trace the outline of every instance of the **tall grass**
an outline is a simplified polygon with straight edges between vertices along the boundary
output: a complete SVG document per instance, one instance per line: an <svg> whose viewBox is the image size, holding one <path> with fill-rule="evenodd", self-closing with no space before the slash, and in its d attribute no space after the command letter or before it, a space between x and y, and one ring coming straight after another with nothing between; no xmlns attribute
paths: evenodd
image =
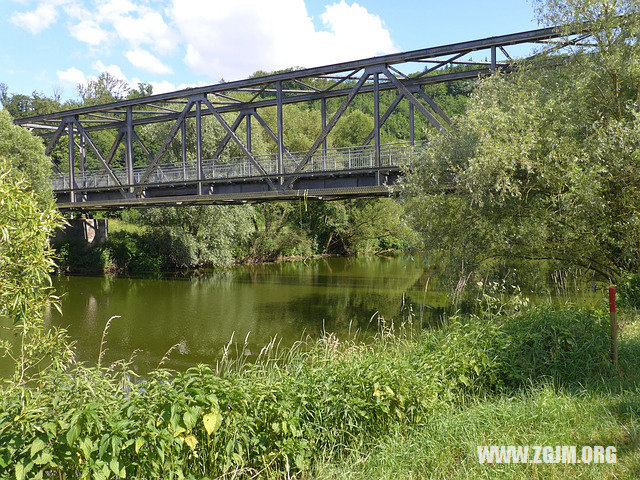
<svg viewBox="0 0 640 480"><path fill-rule="evenodd" d="M0 401L0 476L17 478L199 478L268 476L285 478L313 471L320 460L345 458L352 451L366 449L400 427L428 424L438 413L494 394L515 392L552 378L556 385L574 385L608 373L606 316L601 312L571 308L536 307L522 313L450 319L441 329L398 336L387 326L373 344L342 342L330 335L312 344L300 345L287 352L278 352L274 342L255 363L240 366L229 362L215 367L199 366L178 374L159 369L143 381L135 381L124 363L99 368L77 367L67 370L51 370L43 377L33 379L30 388L6 388Z"/></svg>

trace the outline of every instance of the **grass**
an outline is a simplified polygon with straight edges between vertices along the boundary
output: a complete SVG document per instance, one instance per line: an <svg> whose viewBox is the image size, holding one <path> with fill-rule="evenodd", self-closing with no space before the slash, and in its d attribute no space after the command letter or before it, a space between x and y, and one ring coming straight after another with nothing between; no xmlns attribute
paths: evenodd
<svg viewBox="0 0 640 480"><path fill-rule="evenodd" d="M607 359L606 313L569 307L537 307L518 313L453 318L437 331L407 331L402 335L385 327L374 344L343 343L331 336L277 358L267 352L256 364L244 365L227 361L214 367L200 366L179 374L159 370L138 383L123 363L111 367L71 365L31 379L29 388L6 386L0 399L0 478L134 478L370 478L474 477L482 473L474 461L475 442L525 441L517 432L571 432L574 426L558 423L580 415L565 415L566 408L554 401L554 390L544 385L558 385L558 392L591 391L587 385L599 385L598 379L612 376ZM588 423L581 435L557 436L570 445L588 438L587 433L608 433ZM625 345L620 354L627 360L632 351Z"/></svg>
<svg viewBox="0 0 640 480"><path fill-rule="evenodd" d="M108 218L108 228L110 233L121 232L133 233L137 234L141 234L145 233L146 228L143 226L126 222L120 219L114 218Z"/></svg>
<svg viewBox="0 0 640 480"><path fill-rule="evenodd" d="M424 423L402 426L379 440L372 449L353 451L338 462L327 453L309 478L342 480L361 479L547 479L640 479L640 322L634 314L627 313L622 320L620 374L610 377L593 376L571 386L559 386L553 382L521 388L513 392L478 398L463 406L452 406L436 412ZM579 453L581 446L594 445L615 446L617 450L617 464L535 464L485 465L478 463L477 450L478 445L576 445Z"/></svg>
<svg viewBox="0 0 640 480"><path fill-rule="evenodd" d="M510 397L494 398L460 409L454 409L436 414L427 423L400 430L384 438L369 453L355 452L342 462L326 462L317 468L314 477L320 479L479 479L483 478L526 479L623 478L634 479L640 477L640 394L630 391L608 392L573 392L546 386ZM577 445L579 450L584 445L616 446L618 463L591 465L538 464L534 465L482 465L477 461L477 445Z"/></svg>

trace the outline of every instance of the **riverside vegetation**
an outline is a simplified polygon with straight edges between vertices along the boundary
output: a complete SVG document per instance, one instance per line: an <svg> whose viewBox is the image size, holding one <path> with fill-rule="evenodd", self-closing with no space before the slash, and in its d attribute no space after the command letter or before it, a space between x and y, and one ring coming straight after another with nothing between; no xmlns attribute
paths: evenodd
<svg viewBox="0 0 640 480"><path fill-rule="evenodd" d="M617 465L579 465L562 471L556 464L538 467L559 477L572 478L578 471L599 477L610 473L631 478L637 473L637 444L639 323L629 322L622 339L620 375L613 371L608 360L607 316L604 312L573 307L528 306L520 296L503 296L487 290L475 315L450 317L438 330L424 331L414 327L412 311L406 311L393 327L382 322L377 341L367 345L354 341L339 341L331 335L281 354L268 345L254 364L245 365L228 357L214 366L196 366L181 374L160 369L138 380L125 362L102 365L108 325L96 366L78 364L63 332L48 330L42 321L42 305L55 300L48 289L52 255L47 238L59 219L51 205L43 207L23 179L4 162L0 163L0 198L3 241L0 245L1 314L13 319L19 348L4 344L6 353L16 360L16 374L4 383L0 403L0 478L249 478L328 478L369 473L374 476L437 477L492 475L492 467L476 465L473 450L455 449L460 458L432 446L446 432L449 445L456 439L469 448L471 443L528 443L534 438L571 445L578 441L619 445L622 457ZM515 478L530 476L533 466L521 465L510 470ZM594 417L574 435L585 415L582 406L593 405ZM403 441L416 432L410 443L420 463L411 463ZM520 415L514 419L499 413L500 406ZM482 427L483 418L494 413L488 432ZM530 407L542 414L532 419L527 412ZM604 431L598 415L603 413L606 424ZM473 436L466 439L467 428L472 428Z"/></svg>
<svg viewBox="0 0 640 480"><path fill-rule="evenodd" d="M255 363L245 364L228 356L214 366L199 365L179 374L160 368L140 380L124 361L103 365L108 327L95 365L79 364L64 332L49 328L42 319L45 306L57 304L49 283L55 256L47 240L61 220L37 174L47 170L43 147L25 131L12 127L5 112L0 119L0 317L9 318L15 342L1 344L3 352L15 360L15 374L3 382L0 401L0 478L318 478L637 478L640 474L640 322L638 318L638 187L640 71L637 67L640 5L634 0L548 0L540 3L541 18L549 23L597 22L596 51L577 50L575 56L533 76L525 64L510 76L498 74L477 84L456 120L461 135L432 135L432 150L407 172L401 204L390 203L404 212L419 241L435 255L445 252L467 269L459 289L492 271L497 275L515 259L582 268L600 281L619 281L623 303L619 370L610 366L606 312L574 306L529 306L520 295L508 295L486 289L478 296L474 313L450 315L436 330L421 330L409 308L395 319L380 320L380 333L372 344L326 336L283 353L268 345ZM617 464L480 465L476 456L476 445L612 445L618 448ZM163 223L180 229L180 247L214 265L208 254L231 260L235 241L209 235L209 227L199 228L212 216L186 209L147 212L144 226L130 218L122 238L131 238ZM251 224L245 251L272 252L262 246L278 237L254 235L256 231L290 232L310 221L299 209L308 207L276 204L246 215L246 209L220 219L235 233L237 222ZM330 245L337 236L328 226L340 215L330 209L306 235L315 246ZM84 101L97 101L105 92L109 77L82 90ZM35 95L15 104L25 111L58 107ZM435 182L452 184L450 195L428 195ZM316 205L317 209L350 208L344 203ZM284 209L290 209L294 222L282 221ZM365 121L361 110L352 126ZM3 105L13 104L4 91Z"/></svg>

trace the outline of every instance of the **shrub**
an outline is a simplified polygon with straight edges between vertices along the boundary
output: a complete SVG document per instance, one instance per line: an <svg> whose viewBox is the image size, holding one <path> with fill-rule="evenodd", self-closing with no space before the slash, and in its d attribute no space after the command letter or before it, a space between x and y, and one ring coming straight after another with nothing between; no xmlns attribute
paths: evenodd
<svg viewBox="0 0 640 480"><path fill-rule="evenodd" d="M607 347L603 313L567 307L555 310L548 307L537 307L521 313L503 316L455 318L439 330L421 332L417 337L404 339L385 334L371 345L340 343L331 335L304 349L293 351L281 365L264 359L240 369L199 366L172 376L166 371L155 371L146 380L137 383L122 363L108 369L79 367L69 371L51 371L38 382L38 388L8 391L0 398L0 476L28 477L99 478L119 477L152 478L214 477L227 473L246 477L266 471L284 477L311 468L321 451L339 456L354 448L364 448L395 428L427 421L437 408L455 406L475 398L499 392L508 392L553 378L560 384L574 384L608 371Z"/></svg>
<svg viewBox="0 0 640 480"><path fill-rule="evenodd" d="M103 246L91 247L87 246L84 240L71 238L53 245L56 253L56 260L60 271L84 274L89 274L102 273L113 269L113 264L109 250Z"/></svg>
<svg viewBox="0 0 640 480"><path fill-rule="evenodd" d="M636 273L636 274L626 274L619 283L619 289L620 306L640 309L640 274Z"/></svg>

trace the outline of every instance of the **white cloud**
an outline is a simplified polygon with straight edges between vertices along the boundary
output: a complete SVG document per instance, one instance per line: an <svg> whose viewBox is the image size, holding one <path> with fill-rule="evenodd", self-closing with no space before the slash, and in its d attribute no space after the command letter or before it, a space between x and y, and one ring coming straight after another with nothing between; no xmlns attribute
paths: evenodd
<svg viewBox="0 0 640 480"><path fill-rule="evenodd" d="M151 85L153 94L158 94L165 93L177 90L177 88L175 84L169 81L153 81L148 83L152 84Z"/></svg>
<svg viewBox="0 0 640 480"><path fill-rule="evenodd" d="M112 26L119 38L124 40L134 47L146 45L158 52L164 54L170 53L175 50L177 39L176 35L169 27L160 13L147 6L135 4L128 0L109 0L99 5L96 17L102 22L107 23Z"/></svg>
<svg viewBox="0 0 640 480"><path fill-rule="evenodd" d="M58 14L56 7L56 2L42 2L35 10L27 12L18 13L14 13L11 18L12 23L31 32L32 34L36 34L46 29L57 20Z"/></svg>
<svg viewBox="0 0 640 480"><path fill-rule="evenodd" d="M172 73L172 69L163 63L156 57L147 51L140 48L128 51L125 54L130 63L136 67L151 73L160 74L168 74Z"/></svg>
<svg viewBox="0 0 640 480"><path fill-rule="evenodd" d="M186 46L185 63L197 73L206 74L216 80L223 77L228 80L247 76L257 70L271 70L295 66L311 66L342 61L392 52L396 49L381 19L356 2L349 4L343 0L327 7L321 17L324 29L316 30L312 19L308 14L304 0L278 0L278 5L266 9L263 0L172 0L172 6L168 11Z"/></svg>
<svg viewBox="0 0 640 480"><path fill-rule="evenodd" d="M106 72L112 75L112 76L130 83L120 67L114 64L109 65L105 65L102 61L96 61L92 66L95 71L99 73Z"/></svg>
<svg viewBox="0 0 640 480"><path fill-rule="evenodd" d="M347 50L338 61L361 58L377 54L393 52L395 49L390 33L385 27L380 17L369 13L364 7L355 2L349 5L343 0L338 3L326 6L325 12L321 16L322 23L331 32L325 40L328 44L321 48L329 50L338 55L341 50ZM324 32L319 32L325 38ZM328 58L326 62L332 62Z"/></svg>
<svg viewBox="0 0 640 480"><path fill-rule="evenodd" d="M133 12L137 10L137 6L129 0L107 0L100 3L98 9L98 15L103 18L110 19L116 18L123 15Z"/></svg>
<svg viewBox="0 0 640 480"><path fill-rule="evenodd" d="M63 86L72 86L74 87L80 84L85 86L87 83L87 78L84 73L75 67L72 67L68 69L61 71L57 71L57 76L59 80Z"/></svg>
<svg viewBox="0 0 640 480"><path fill-rule="evenodd" d="M182 51L183 62L196 74L205 75L212 81L243 78L259 70L268 71L290 67L308 67L388 53L396 50L390 34L380 17L370 12L355 0L324 0L328 3L315 24L308 12L305 0L139 0L30 0L24 5L34 5L33 10L14 14L10 21L35 34L57 21L60 14L65 15L71 36L89 47L88 54L95 60L112 52L120 52L138 70L157 76L151 83L156 92L185 88L193 85L176 85L163 76L172 75L176 51ZM85 83L93 78L74 67L57 73L62 83ZM118 65L97 61L92 65L97 73L105 71L132 84Z"/></svg>
<svg viewBox="0 0 640 480"><path fill-rule="evenodd" d="M92 46L96 46L99 45L107 40L108 36L107 32L100 27L94 20L84 20L70 27L70 32L73 37L80 41L88 44Z"/></svg>
<svg viewBox="0 0 640 480"><path fill-rule="evenodd" d="M147 83L151 85L153 94L158 94L191 88L193 88L208 85L205 82L176 84L170 81L164 80L143 82L139 77L135 77L131 79L131 84L136 86L141 83Z"/></svg>

